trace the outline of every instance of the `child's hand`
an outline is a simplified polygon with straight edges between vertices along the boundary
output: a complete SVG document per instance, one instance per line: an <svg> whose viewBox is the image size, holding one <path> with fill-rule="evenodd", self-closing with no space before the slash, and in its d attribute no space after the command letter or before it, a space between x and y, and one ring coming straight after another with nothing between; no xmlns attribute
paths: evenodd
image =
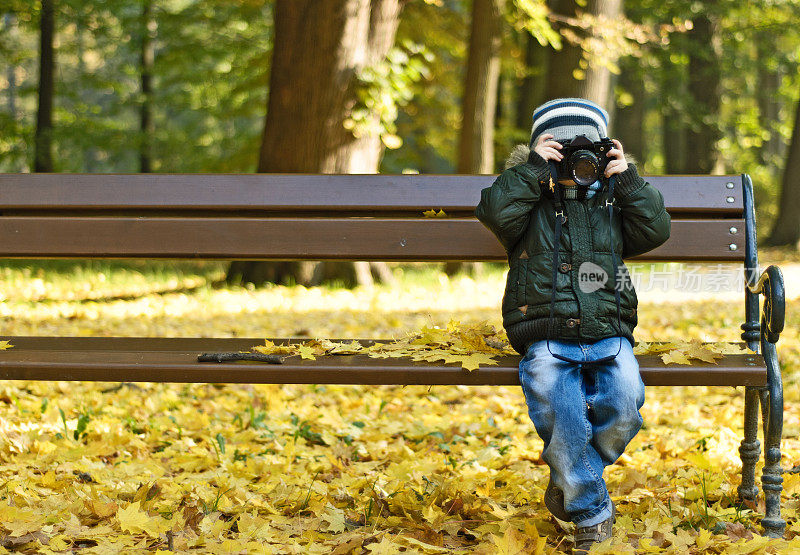
<svg viewBox="0 0 800 555"><path fill-rule="evenodd" d="M564 156L557 149L563 148L561 144L554 140L549 140L555 136L551 134L544 134L537 139L537 143L533 150L546 160L560 161Z"/></svg>
<svg viewBox="0 0 800 555"><path fill-rule="evenodd" d="M613 144L617 147L606 152L608 157L614 157L615 159L610 161L607 166L605 172L605 177L610 177L615 174L620 174L629 168L623 152L623 148L620 141L616 139L612 139Z"/></svg>

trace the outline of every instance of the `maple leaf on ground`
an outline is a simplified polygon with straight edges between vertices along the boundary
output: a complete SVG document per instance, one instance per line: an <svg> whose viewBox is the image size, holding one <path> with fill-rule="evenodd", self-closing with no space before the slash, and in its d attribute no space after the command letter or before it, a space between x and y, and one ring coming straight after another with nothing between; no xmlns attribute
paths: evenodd
<svg viewBox="0 0 800 555"><path fill-rule="evenodd" d="M343 510L336 507L329 502L326 506L322 518L324 525L321 530L334 533L341 533L346 529L345 520L345 514Z"/></svg>
<svg viewBox="0 0 800 555"><path fill-rule="evenodd" d="M7 340L3 340L5 341L0 341L0 350L5 350L15 347Z"/></svg>
<svg viewBox="0 0 800 555"><path fill-rule="evenodd" d="M510 526L506 530L502 538L494 535L491 536L495 544L496 553L504 555L519 555L531 553L543 553L543 549L536 549L532 551L527 543L528 538L521 532Z"/></svg>
<svg viewBox="0 0 800 555"><path fill-rule="evenodd" d="M151 518L144 512L140 510L140 501L128 505L128 507L118 509L117 513L117 517L120 527L123 532L136 533L145 531Z"/></svg>
<svg viewBox="0 0 800 555"><path fill-rule="evenodd" d="M426 218L441 218L446 217L446 212L442 209L441 208L438 212L434 209L429 209L431 210L424 211L423 214Z"/></svg>
<svg viewBox="0 0 800 555"><path fill-rule="evenodd" d="M377 543L371 543L365 546L364 547L373 555L393 555L399 552L399 546L390 539L387 534L383 536L382 540Z"/></svg>

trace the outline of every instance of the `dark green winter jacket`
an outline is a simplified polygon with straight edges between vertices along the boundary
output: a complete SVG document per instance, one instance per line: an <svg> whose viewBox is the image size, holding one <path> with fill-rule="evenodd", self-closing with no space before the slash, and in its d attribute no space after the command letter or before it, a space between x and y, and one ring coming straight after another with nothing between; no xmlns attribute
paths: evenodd
<svg viewBox="0 0 800 555"><path fill-rule="evenodd" d="M563 200L567 222L562 226L552 339L572 339L590 342L621 335L634 344L633 331L638 323L638 300L626 266L621 259L645 253L664 243L670 237L671 219L665 208L662 193L639 176L636 166L629 162L628 169L619 175L614 192L614 212L611 239L617 256L622 328L618 329L611 253L608 208L604 206L609 193L605 187L588 200ZM474 214L500 241L508 255L509 270L502 305L503 324L513 348L523 356L532 342L546 338L550 310L555 213L553 193L549 189L549 165L539 154L525 147L530 157L502 172L491 186L481 190L481 199ZM602 285L602 271L586 262L604 269L606 278Z"/></svg>

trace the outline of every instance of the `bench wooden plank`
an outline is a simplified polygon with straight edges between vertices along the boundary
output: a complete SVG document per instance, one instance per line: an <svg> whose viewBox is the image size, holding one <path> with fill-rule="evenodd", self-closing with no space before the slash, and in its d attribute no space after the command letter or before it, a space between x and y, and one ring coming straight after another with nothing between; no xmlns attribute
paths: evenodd
<svg viewBox="0 0 800 555"><path fill-rule="evenodd" d="M452 260L481 261L506 261L506 254L496 238L477 219L445 218L394 219L390 218L159 218L57 217L0 217L1 257L16 258L158 258L342 260L432 261ZM744 219L717 220L673 220L670 239L659 247L632 260L744 261Z"/></svg>
<svg viewBox="0 0 800 555"><path fill-rule="evenodd" d="M142 210L211 210L226 211L253 210L283 213L308 210L332 214L336 212L362 211L366 205L378 212L402 210L415 213L433 208L442 209L449 213L471 213L480 200L480 190L492 184L497 175L381 174L341 174L319 175L297 174L0 174L0 210L128 210L134 208ZM646 179L663 193L666 207L671 213L702 212L739 217L743 214L742 176L674 175L646 175Z"/></svg>
<svg viewBox="0 0 800 555"><path fill-rule="evenodd" d="M195 360L200 352L249 350L252 346L263 343L263 338L134 338L10 337L14 348L0 353L0 380L128 381L202 383L368 384L377 385L519 385L518 372L519 356L498 357L498 366L486 366L470 373L454 363L447 365L392 358L371 358L365 355L322 356L313 361L290 356L283 365L246 362L232 363L200 363ZM673 385L746 385L761 386L766 384L766 368L760 355L727 355L716 364L693 361L692 366L664 365L656 355L637 355L643 380L650 386ZM280 338L274 342L299 342L303 339ZM358 340L367 346L374 340Z"/></svg>

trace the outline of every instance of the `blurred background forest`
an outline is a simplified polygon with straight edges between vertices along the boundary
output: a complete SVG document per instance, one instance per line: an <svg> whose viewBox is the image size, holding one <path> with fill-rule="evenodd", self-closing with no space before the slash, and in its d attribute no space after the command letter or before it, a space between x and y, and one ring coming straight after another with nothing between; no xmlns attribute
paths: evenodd
<svg viewBox="0 0 800 555"><path fill-rule="evenodd" d="M96 3L73 0L0 0L0 172L108 172L499 173L513 145L529 141L534 106L556 96L583 96L602 104L611 114L610 136L619 138L644 174L749 173L755 182L760 245L796 245L800 235L800 111L800 1L774 1L532 0L111 0Z"/></svg>

